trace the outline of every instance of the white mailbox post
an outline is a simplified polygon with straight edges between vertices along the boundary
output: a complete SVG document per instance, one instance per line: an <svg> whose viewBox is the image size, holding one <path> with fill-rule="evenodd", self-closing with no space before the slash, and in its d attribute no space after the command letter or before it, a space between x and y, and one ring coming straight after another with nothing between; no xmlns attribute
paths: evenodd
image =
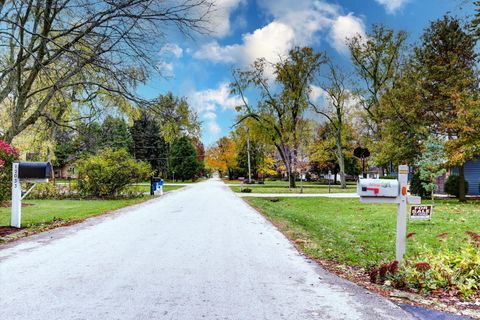
<svg viewBox="0 0 480 320"><path fill-rule="evenodd" d="M22 207L21 202L33 189L37 183L46 183L52 174L52 168L50 162L15 162L12 166L12 192L11 215L11 227L21 228L21 209ZM30 182L34 184L22 197L22 189L21 182Z"/></svg>
<svg viewBox="0 0 480 320"><path fill-rule="evenodd" d="M406 251L407 219L408 219L407 210L407 204L421 204L421 198L416 196L409 195L407 192L408 178L409 169L407 165L400 165L398 171L398 180L376 179L360 179L360 180L357 186L357 191L360 197L361 202L366 203L393 203L397 204L396 248L396 260L401 261Z"/></svg>

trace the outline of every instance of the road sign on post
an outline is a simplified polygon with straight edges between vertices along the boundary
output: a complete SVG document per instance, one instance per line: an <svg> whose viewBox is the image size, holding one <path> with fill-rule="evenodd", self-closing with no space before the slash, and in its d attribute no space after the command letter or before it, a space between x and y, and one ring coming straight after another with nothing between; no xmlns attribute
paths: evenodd
<svg viewBox="0 0 480 320"><path fill-rule="evenodd" d="M408 217L407 212L407 204L421 204L421 198L419 197L409 195L407 191L408 185L408 178L409 168L405 165L400 165L398 171L398 180L378 179L360 179L357 188L357 192L360 196L361 203L393 203L397 204L396 246L396 260L401 261L405 255L406 249L407 221Z"/></svg>

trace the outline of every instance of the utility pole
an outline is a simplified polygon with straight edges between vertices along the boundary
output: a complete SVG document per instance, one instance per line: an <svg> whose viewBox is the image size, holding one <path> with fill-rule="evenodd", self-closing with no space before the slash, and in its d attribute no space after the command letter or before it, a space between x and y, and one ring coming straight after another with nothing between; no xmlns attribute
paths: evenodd
<svg viewBox="0 0 480 320"><path fill-rule="evenodd" d="M247 151L248 169L248 174L249 184L253 183L252 182L251 177L251 166L250 149L250 142L249 129L247 126Z"/></svg>

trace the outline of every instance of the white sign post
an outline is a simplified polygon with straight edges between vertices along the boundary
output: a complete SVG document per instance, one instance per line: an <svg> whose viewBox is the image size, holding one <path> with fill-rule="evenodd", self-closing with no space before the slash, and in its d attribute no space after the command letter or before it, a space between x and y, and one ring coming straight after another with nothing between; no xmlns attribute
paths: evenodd
<svg viewBox="0 0 480 320"><path fill-rule="evenodd" d="M12 192L11 215L11 227L21 228L21 202L33 189L37 183L46 183L52 172L50 162L15 162L12 166ZM21 181L33 183L33 186L22 195L22 188Z"/></svg>
<svg viewBox="0 0 480 320"><path fill-rule="evenodd" d="M11 206L12 204L11 217L11 227L21 228L21 199L22 195L21 184L19 177L19 163L13 163L12 172L12 201Z"/></svg>
<svg viewBox="0 0 480 320"><path fill-rule="evenodd" d="M398 171L398 180L364 179L360 179L357 189L362 203L393 203L397 204L396 248L396 260L401 261L405 255L406 249L407 221L408 220L407 209L408 204L421 204L421 198L407 194L408 178L409 169L407 165L400 165Z"/></svg>

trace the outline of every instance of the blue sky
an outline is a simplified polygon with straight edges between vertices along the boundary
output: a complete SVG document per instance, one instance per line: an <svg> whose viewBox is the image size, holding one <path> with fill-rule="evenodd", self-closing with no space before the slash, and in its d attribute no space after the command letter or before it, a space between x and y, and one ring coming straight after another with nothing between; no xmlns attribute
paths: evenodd
<svg viewBox="0 0 480 320"><path fill-rule="evenodd" d="M215 0L217 8L209 27L213 32L209 35L196 36L194 40L175 35L169 35L158 55L158 63L166 77L155 76L144 86L139 89L142 95L152 98L170 91L177 95L187 97L203 122L202 139L207 146L229 133L235 117L234 107L240 103L239 97L230 96L228 84L231 80L231 67L245 67L259 57L265 57L272 62L294 46L310 46L320 51L326 51L335 63L346 68L351 68L348 51L345 45L345 38L350 37L357 33L364 34L373 23L382 23L390 27L407 31L410 43L416 43L429 22L449 12L460 17L464 17L472 14L471 1L455 0Z"/></svg>

